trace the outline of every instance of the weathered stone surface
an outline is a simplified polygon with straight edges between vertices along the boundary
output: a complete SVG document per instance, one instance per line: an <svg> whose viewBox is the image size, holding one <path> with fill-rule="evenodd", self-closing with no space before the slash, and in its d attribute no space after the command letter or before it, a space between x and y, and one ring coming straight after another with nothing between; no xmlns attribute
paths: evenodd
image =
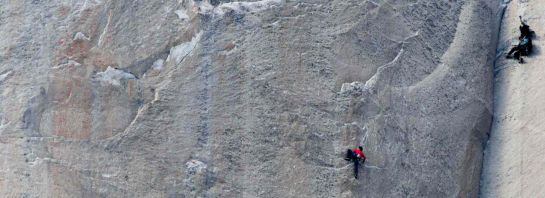
<svg viewBox="0 0 545 198"><path fill-rule="evenodd" d="M545 93L543 89L545 82L542 77L545 72L543 65L544 61L543 50L544 44L542 40L545 30L543 17L545 13L545 1L541 0L534 1L511 1L507 4L503 22L498 50L498 57L495 70L495 93L494 104L495 108L494 119L491 135L486 151L482 179L481 197L545 197L545 159L543 155L545 148L544 120L545 116ZM525 64L521 64L512 59L505 59L505 56L513 45L518 43L520 19L521 15L535 33L533 41L533 53L528 57L524 57Z"/></svg>
<svg viewBox="0 0 545 198"><path fill-rule="evenodd" d="M478 193L482 151L491 120L492 64L494 58L499 2L495 0L441 1L271 0L236 2L224 0L125 1L121 0L33 1L0 0L0 171L0 196L5 197L420 197L474 197ZM361 143L369 158L358 180L352 179L351 165L342 159L344 150Z"/></svg>

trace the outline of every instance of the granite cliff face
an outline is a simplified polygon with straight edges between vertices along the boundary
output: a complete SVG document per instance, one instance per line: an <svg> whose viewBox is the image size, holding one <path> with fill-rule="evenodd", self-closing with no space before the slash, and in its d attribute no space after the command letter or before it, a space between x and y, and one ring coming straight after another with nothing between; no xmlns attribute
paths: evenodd
<svg viewBox="0 0 545 198"><path fill-rule="evenodd" d="M545 92L543 88L545 84L543 77L545 73L543 50L544 44L542 40L545 33L545 21L542 17L545 13L545 0L526 1L520 0L518 1L505 1L505 12L498 47L498 59L495 65L494 112L494 121L492 127L490 140L487 146L481 183L481 197L545 197L545 159L543 155L545 148L544 120L545 116ZM533 37L533 51L528 57L524 57L524 64L520 64L516 61L504 58L512 46L518 43L520 21L519 16L528 24L535 33Z"/></svg>
<svg viewBox="0 0 545 198"><path fill-rule="evenodd" d="M164 0L144 1L106 0L20 1L0 0L0 196L5 197L421 197L474 197L478 195L483 148L490 127L492 111L492 68L495 52L499 11L499 0L440 1L432 0L270 0L233 2L228 0ZM356 181L352 176L352 166L342 159L344 150L362 143L369 159Z"/></svg>

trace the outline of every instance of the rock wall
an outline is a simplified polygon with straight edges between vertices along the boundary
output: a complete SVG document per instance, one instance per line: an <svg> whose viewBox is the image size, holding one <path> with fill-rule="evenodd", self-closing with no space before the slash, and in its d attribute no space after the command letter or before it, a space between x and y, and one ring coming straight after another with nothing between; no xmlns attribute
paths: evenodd
<svg viewBox="0 0 545 198"><path fill-rule="evenodd" d="M498 58L495 65L494 112L494 121L492 127L491 136L486 151L481 184L481 197L545 197L545 158L542 157L545 150L545 135L542 131L545 127L543 120L545 116L545 98L543 75L545 71L543 65L545 58L542 53L544 45L542 39L545 34L545 22L543 18L545 11L545 0L527 1L518 0L516 1L506 1L506 9L500 34L500 41L498 47ZM520 21L519 16L523 18L535 33L533 37L533 51L528 57L524 57L524 65L513 59L505 59L506 55L513 45L518 43Z"/></svg>
<svg viewBox="0 0 545 198"><path fill-rule="evenodd" d="M5 197L421 197L475 197L478 192L483 147L491 121L492 67L496 43L499 2L495 0L447 1L355 0L271 0L235 2L227 0L190 0L144 1L104 0L20 1L0 0L0 196ZM362 144L368 158L358 181L352 178L352 165L342 159L345 149Z"/></svg>

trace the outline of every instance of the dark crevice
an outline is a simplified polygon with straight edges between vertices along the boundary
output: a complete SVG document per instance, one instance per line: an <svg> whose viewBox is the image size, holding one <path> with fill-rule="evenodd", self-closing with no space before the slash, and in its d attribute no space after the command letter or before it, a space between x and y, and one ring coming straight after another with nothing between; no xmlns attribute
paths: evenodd
<svg viewBox="0 0 545 198"><path fill-rule="evenodd" d="M493 124L495 120L494 115L494 111L495 90L496 86L495 79L497 74L495 70L497 66L496 63L497 63L498 55L502 51L500 48L500 37L502 26L502 24L506 9L511 0L501 0L500 8L498 13L498 17L495 28L496 34L494 38L492 38L495 48L491 50L495 53L494 56L492 68L493 75L491 80L492 86L492 96L491 100L492 110L491 112L489 126L483 141L482 157L480 169L480 176L479 185L478 189L479 189L478 195L481 196L482 191L481 190L482 180L484 173L484 165L485 155L489 142L490 138L492 134Z"/></svg>

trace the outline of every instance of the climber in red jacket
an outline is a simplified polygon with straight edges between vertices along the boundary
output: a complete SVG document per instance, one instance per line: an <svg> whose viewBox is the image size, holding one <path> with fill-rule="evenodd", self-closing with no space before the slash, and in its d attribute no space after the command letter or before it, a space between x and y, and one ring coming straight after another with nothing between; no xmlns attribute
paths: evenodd
<svg viewBox="0 0 545 198"><path fill-rule="evenodd" d="M359 160L363 160L362 162L362 166L366 159L366 157L362 150L364 149L360 146L357 148L352 150L348 149L346 155L345 160L350 161L351 159L354 163L354 175L357 180L358 176L358 172L359 164Z"/></svg>
<svg viewBox="0 0 545 198"><path fill-rule="evenodd" d="M363 149L360 145L358 148L353 150L354 152L355 154L356 152L357 157L358 157L363 160L362 163L363 164L365 162L366 158L365 154L363 153Z"/></svg>

